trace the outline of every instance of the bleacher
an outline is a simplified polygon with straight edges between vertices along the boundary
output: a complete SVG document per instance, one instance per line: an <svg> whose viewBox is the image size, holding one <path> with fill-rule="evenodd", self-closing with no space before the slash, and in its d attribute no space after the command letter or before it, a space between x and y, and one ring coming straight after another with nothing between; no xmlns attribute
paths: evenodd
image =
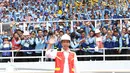
<svg viewBox="0 0 130 73"><path fill-rule="evenodd" d="M78 58L79 63L79 68L82 73L130 73L130 67L129 63L130 57L130 18L129 20L130 14L130 0L0 0L0 73L4 72L9 73L54 73L54 59L46 58L45 51L48 47L48 42L49 44L50 39L54 38L55 43L50 47L53 49L61 50L62 46L60 40L61 36L66 33L71 36L70 49L76 53ZM96 42L100 41L100 43Z"/></svg>

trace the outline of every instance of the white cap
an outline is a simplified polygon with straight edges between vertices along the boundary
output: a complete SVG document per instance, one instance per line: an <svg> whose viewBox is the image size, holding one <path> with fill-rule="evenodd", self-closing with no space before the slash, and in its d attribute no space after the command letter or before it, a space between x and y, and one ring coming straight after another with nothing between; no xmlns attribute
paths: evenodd
<svg viewBox="0 0 130 73"><path fill-rule="evenodd" d="M126 26L124 25L121 26L124 28L126 28Z"/></svg>
<svg viewBox="0 0 130 73"><path fill-rule="evenodd" d="M29 32L28 31L24 31L23 35L29 35Z"/></svg>
<svg viewBox="0 0 130 73"><path fill-rule="evenodd" d="M63 29L63 26L60 26L60 29Z"/></svg>
<svg viewBox="0 0 130 73"><path fill-rule="evenodd" d="M37 24L33 26L35 27L33 28L37 28L41 27Z"/></svg>
<svg viewBox="0 0 130 73"><path fill-rule="evenodd" d="M80 27L77 27L77 29L80 29Z"/></svg>
<svg viewBox="0 0 130 73"><path fill-rule="evenodd" d="M68 34L64 34L61 38L61 42L63 40L69 40L70 42L71 39L69 35Z"/></svg>
<svg viewBox="0 0 130 73"><path fill-rule="evenodd" d="M65 9L65 12L67 12L67 9Z"/></svg>
<svg viewBox="0 0 130 73"><path fill-rule="evenodd" d="M130 27L128 29L130 32Z"/></svg>
<svg viewBox="0 0 130 73"><path fill-rule="evenodd" d="M97 29L96 28L95 33L100 33L100 31L101 30Z"/></svg>

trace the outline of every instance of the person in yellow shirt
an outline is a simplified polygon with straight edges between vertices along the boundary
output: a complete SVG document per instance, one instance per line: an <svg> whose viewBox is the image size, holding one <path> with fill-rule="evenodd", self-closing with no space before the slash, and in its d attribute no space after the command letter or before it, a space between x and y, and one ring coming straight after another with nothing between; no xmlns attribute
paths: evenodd
<svg viewBox="0 0 130 73"><path fill-rule="evenodd" d="M99 1L97 0L90 0L91 4L93 5Z"/></svg>
<svg viewBox="0 0 130 73"><path fill-rule="evenodd" d="M63 13L62 10L58 10L58 14L62 14Z"/></svg>
<svg viewBox="0 0 130 73"><path fill-rule="evenodd" d="M62 6L62 1L59 1L59 6Z"/></svg>

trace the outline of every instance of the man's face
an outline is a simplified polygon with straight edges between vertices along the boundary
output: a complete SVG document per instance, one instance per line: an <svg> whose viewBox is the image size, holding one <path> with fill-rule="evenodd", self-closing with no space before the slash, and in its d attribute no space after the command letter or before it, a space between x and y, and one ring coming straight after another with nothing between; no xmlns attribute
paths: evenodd
<svg viewBox="0 0 130 73"><path fill-rule="evenodd" d="M106 28L103 28L103 33L107 33L107 32Z"/></svg>
<svg viewBox="0 0 130 73"><path fill-rule="evenodd" d="M91 38L94 34L94 32L90 32L90 33Z"/></svg>
<svg viewBox="0 0 130 73"><path fill-rule="evenodd" d="M81 34L82 38L86 37L85 36L85 33L84 32Z"/></svg>
<svg viewBox="0 0 130 73"><path fill-rule="evenodd" d="M63 40L61 43L64 50L68 50L70 45L70 41L68 40Z"/></svg>
<svg viewBox="0 0 130 73"><path fill-rule="evenodd" d="M8 38L4 39L4 43L6 41L7 43L8 39L6 39Z"/></svg>
<svg viewBox="0 0 130 73"><path fill-rule="evenodd" d="M14 35L14 38L18 38L19 36L16 32Z"/></svg>
<svg viewBox="0 0 130 73"><path fill-rule="evenodd" d="M118 32L117 31L113 33L115 34L113 35L118 36Z"/></svg>
<svg viewBox="0 0 130 73"><path fill-rule="evenodd" d="M64 33L62 31L61 30L59 34L60 34L61 37Z"/></svg>
<svg viewBox="0 0 130 73"><path fill-rule="evenodd" d="M112 32L110 30L106 33L109 35L112 35Z"/></svg>
<svg viewBox="0 0 130 73"><path fill-rule="evenodd" d="M128 30L128 34L130 35L130 30Z"/></svg>
<svg viewBox="0 0 130 73"><path fill-rule="evenodd" d="M96 33L96 36L99 37L100 37L100 33Z"/></svg>
<svg viewBox="0 0 130 73"><path fill-rule="evenodd" d="M124 33L126 33L126 29L124 29L126 28L122 29L122 33L126 34Z"/></svg>
<svg viewBox="0 0 130 73"><path fill-rule="evenodd" d="M39 31L38 34L40 36L44 35L43 34L42 31Z"/></svg>

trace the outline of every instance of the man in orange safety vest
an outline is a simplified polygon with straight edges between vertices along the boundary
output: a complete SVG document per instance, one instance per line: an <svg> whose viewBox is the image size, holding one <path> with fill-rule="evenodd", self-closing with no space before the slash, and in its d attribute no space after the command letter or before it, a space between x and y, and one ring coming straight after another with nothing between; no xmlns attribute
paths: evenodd
<svg viewBox="0 0 130 73"><path fill-rule="evenodd" d="M75 53L71 51L70 50L69 48L71 39L69 35L67 34L65 34L61 37L62 51L58 51L53 49L53 50L49 47L53 46L51 45L54 44L55 41L52 39L50 39L49 43L48 47L49 46L46 51L46 56L49 58L55 59L55 73L79 73L77 66L77 58Z"/></svg>

